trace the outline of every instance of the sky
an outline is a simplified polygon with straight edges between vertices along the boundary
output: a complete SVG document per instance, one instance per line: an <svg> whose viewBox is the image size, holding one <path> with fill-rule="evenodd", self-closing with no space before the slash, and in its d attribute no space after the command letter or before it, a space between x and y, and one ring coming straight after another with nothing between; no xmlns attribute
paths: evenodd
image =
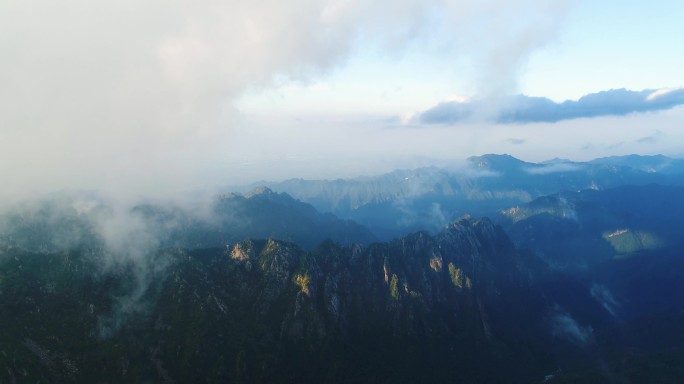
<svg viewBox="0 0 684 384"><path fill-rule="evenodd" d="M449 165L483 153L509 153L524 160L538 161L558 157L580 160L633 153L684 156L684 90L684 54L680 40L684 33L684 4L678 1L622 2L614 1L466 0L259 0L164 0L103 2L88 0L9 0L0 2L0 174L5 182L0 198L10 201L41 193L72 189L102 191L121 196L161 196L265 180L353 177L427 165Z"/></svg>

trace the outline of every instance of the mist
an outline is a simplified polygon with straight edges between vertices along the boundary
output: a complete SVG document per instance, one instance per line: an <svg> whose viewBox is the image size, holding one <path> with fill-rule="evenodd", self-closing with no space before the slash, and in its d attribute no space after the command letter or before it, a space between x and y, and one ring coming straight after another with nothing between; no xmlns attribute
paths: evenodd
<svg viewBox="0 0 684 384"><path fill-rule="evenodd" d="M592 326L582 326L568 313L560 307L556 307L553 312L550 319L551 331L552 335L556 338L562 339L582 347L585 347L594 342L594 336Z"/></svg>
<svg viewBox="0 0 684 384"><path fill-rule="evenodd" d="M465 1L415 1L389 2L333 1L257 2L227 1L166 1L99 3L76 0L60 2L35 0L0 4L0 84L0 173L7 182L0 195L5 203L52 191L71 190L97 191L121 199L138 199L142 196L173 197L227 183L237 183L271 176L266 168L289 154L272 153L260 146L273 135L301 135L286 143L299 158L285 161L287 176L310 175L309 164L318 161L316 152L308 156L308 147L341 148L336 161L357 155L351 148L360 140L348 138L332 146L328 137L337 137L337 132L307 121L303 133L243 114L233 104L246 90L257 91L285 81L310 82L342 67L363 46L400 57L404 49L436 49L469 59L481 69L476 92L489 95L514 90L520 66L532 51L554 39L555 31L570 6L570 1L551 6L541 1L526 1L515 4L493 0L475 6ZM394 155L377 146L360 153L361 157L380 156L394 162ZM404 137L385 132L384 136L395 143L393 151L399 151ZM430 155L426 147L410 152L411 157ZM473 44L478 33L486 33L486 44ZM370 123L377 132L383 124Z"/></svg>

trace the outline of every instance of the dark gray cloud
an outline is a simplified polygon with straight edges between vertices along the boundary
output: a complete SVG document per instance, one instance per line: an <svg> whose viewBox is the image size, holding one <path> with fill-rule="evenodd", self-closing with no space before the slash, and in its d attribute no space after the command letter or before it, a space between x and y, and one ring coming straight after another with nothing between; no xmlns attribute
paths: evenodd
<svg viewBox="0 0 684 384"><path fill-rule="evenodd" d="M636 113L665 110L680 105L684 105L684 88L634 91L624 89L614 89L586 95L576 101L572 100L557 103L547 98L518 95L495 100L485 99L467 102L443 102L419 114L419 122L431 124L450 124L470 120L477 120L485 116L490 120L503 124L520 123L553 122L581 118L589 118L603 116L618 116ZM490 111L493 109L497 112L484 115L483 111Z"/></svg>

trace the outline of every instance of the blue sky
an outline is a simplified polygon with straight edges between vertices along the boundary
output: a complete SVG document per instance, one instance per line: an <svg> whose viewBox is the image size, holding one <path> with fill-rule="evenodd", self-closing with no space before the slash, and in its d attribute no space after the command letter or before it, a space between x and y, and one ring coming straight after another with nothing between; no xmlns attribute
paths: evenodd
<svg viewBox="0 0 684 384"><path fill-rule="evenodd" d="M634 153L682 156L684 147L682 95L684 56L680 40L684 33L684 4L676 1L635 2L571 0L477 0L262 0L166 0L99 2L87 0L0 1L0 173L13 182L0 192L1 199L60 189L104 190L123 195L159 194L267 179L352 177L426 165L453 165L472 155L505 152L532 162L559 156L582 161L593 157Z"/></svg>
<svg viewBox="0 0 684 384"><path fill-rule="evenodd" d="M678 69L684 65L684 56L678 48L681 44L680 36L684 33L684 25L680 22L684 16L684 4L675 1L629 2L609 0L597 2L585 1L578 3L570 13L560 32L556 43L533 54L523 80L522 92L532 95L549 97L558 100L569 98L576 99L585 94L615 88L624 88L635 90L682 86L684 82L684 73Z"/></svg>
<svg viewBox="0 0 684 384"><path fill-rule="evenodd" d="M489 66L483 63L490 51L505 50L516 38L507 38L506 33L520 31L507 20L538 9L540 2L528 2L505 6L498 20L503 24L502 30L487 34L487 29L468 26L450 31L465 34L456 39L439 34L429 27L399 50L383 50L372 44L361 44L339 65L320 76L302 81L282 79L275 86L246 92L236 103L248 116L261 120L276 115L279 123L297 125L296 137L307 137L312 131L300 126L314 126L337 139L329 141L323 137L311 141L303 152L318 153L319 144L343 147L342 153L328 156L321 154L319 161L343 156L348 147L335 133L337 129L360 139L371 132L376 134L373 140L385 143L382 157L374 147L356 149L336 172L345 175L369 169L356 163L377 165L377 169L389 169L393 166L408 167L435 163L446 164L470 155L487 152L506 152L525 159L539 161L557 156L579 160L632 153L683 155L681 125L684 120L680 87L684 84L684 51L677 48L684 33L684 4L675 1L635 2L605 1L568 1L542 15L552 23L548 28L537 31L532 28L532 42L508 54L514 60ZM569 107L575 111L560 113L572 119L565 121L520 121L516 124L503 124L486 108L500 109L508 97L518 93L557 103L556 108ZM466 121L449 121L437 127L416 122L416 117L442 104L456 101L455 106L484 109L483 118ZM672 89L677 97L664 108L649 106L648 95ZM503 77L504 86L490 90L487 82L503 80L492 73L498 71L510 74ZM594 113L597 107L586 101L597 100L598 96L612 96L599 107L604 113ZM625 95L640 95L641 103L622 102ZM487 41L482 51L462 41ZM491 14L474 12L488 28ZM296 162L297 156L290 152L288 161ZM502 2L492 2L489 6L496 8ZM539 115L533 108L523 112ZM277 144L272 152L282 151ZM314 170L304 174L319 175Z"/></svg>
<svg viewBox="0 0 684 384"><path fill-rule="evenodd" d="M624 88L635 91L684 86L684 54L681 49L681 38L684 34L684 5L677 1L625 2L608 0L597 2L585 1L569 2L551 35L543 38L539 44L529 50L519 68L514 91L528 95L546 97L556 101L575 100L589 93ZM339 112L368 112L418 108L457 96L474 97L478 96L477 69L467 48L461 56L457 46L454 52L437 52L429 43L412 41L402 51L388 53L360 44L348 59L325 75L304 83L283 80L273 88L249 92L237 102L240 107L249 110ZM469 36L474 39L487 37Z"/></svg>

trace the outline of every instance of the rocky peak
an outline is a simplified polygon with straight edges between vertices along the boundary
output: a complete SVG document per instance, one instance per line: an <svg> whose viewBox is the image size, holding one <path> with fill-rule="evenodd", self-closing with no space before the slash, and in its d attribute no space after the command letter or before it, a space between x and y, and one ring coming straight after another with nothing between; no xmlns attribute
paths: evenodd
<svg viewBox="0 0 684 384"><path fill-rule="evenodd" d="M453 223L436 237L420 231L388 243L341 246L328 240L309 253L293 244L276 240L242 240L228 247L193 250L168 256L176 260L165 269L154 274L145 297L146 311L120 329L142 336L131 349L128 339L120 338L123 348L111 351L113 358L103 362L106 374L96 372L96 359L77 360L83 375L105 375L126 381L138 382L145 375L159 379L155 373L120 372L121 360L136 368L145 369L145 355L153 353L152 360L181 381L188 382L211 371L221 358L226 360L224 371L216 370L222 381L230 381L241 367L242 356L247 355L252 375L268 375L256 382L275 382L291 364L318 358L320 353L328 353L347 367L355 367L360 360L370 359L372 366L393 363L388 371L393 372L408 362L395 359L418 344L427 355L410 356L412 363L419 361L427 367L448 367L459 361L459 375L471 365L465 358L489 349L497 336L507 336L495 319L525 323L517 312L504 311L506 302L516 302L517 296L511 296L513 284L502 272L500 260L515 259L516 251L502 246L501 232L487 219L464 218ZM22 281L41 282L44 288L27 291L28 298L11 314L22 319L53 319L42 314L49 310L59 311L50 304L62 300L70 308L82 308L82 317L60 317L59 329L68 329L79 339L87 339L92 347L110 353L108 341L88 339L88 332L97 332L99 317L107 316L119 292L102 289L79 289L70 294L66 285L50 284L54 268L34 268L35 275ZM24 345L27 338L46 348L66 349L68 345L59 343L40 333L30 333L17 339L15 350L31 353ZM113 275L104 277L120 290L125 290L126 275ZM81 278L67 271L75 283L94 274L84 272ZM397 346L397 354L387 358L387 345ZM318 364L307 364L301 372L317 369ZM4 283L1 298L13 287ZM488 238L497 239L497 243L487 246ZM63 255L55 255L52 260L64 260ZM94 280L78 283L90 287ZM48 259L36 256L36 264ZM340 357L343 350L349 350L350 355ZM294 377L287 377L281 382L292 382ZM19 273L30 267L14 268ZM433 382L445 382L441 376Z"/></svg>
<svg viewBox="0 0 684 384"><path fill-rule="evenodd" d="M268 196L276 194L276 193L271 190L271 189L267 187L262 185L257 187L251 191L244 194L245 198L251 198L257 196Z"/></svg>
<svg viewBox="0 0 684 384"><path fill-rule="evenodd" d="M481 156L473 156L468 158L467 161L470 165L480 170L484 170L507 173L519 171L523 170L523 166L530 165L530 163L520 160L508 154L486 154Z"/></svg>
<svg viewBox="0 0 684 384"><path fill-rule="evenodd" d="M252 241L246 240L248 241L242 241L235 245L230 253L230 259L238 261L246 261L252 259L254 256L254 245Z"/></svg>

